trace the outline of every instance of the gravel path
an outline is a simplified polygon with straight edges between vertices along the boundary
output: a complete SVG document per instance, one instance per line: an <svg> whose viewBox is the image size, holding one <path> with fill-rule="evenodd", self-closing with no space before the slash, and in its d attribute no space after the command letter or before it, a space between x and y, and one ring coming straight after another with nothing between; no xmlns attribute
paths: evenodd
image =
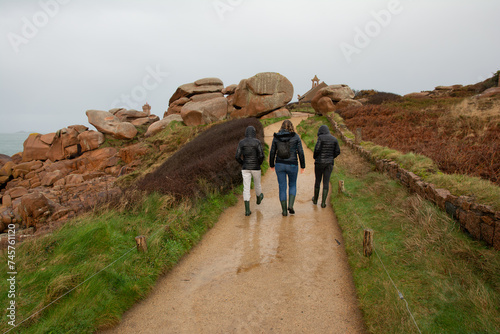
<svg viewBox="0 0 500 334"><path fill-rule="evenodd" d="M306 172L298 176L298 191L295 206L296 214L282 217L276 175L269 170L261 181L265 197L261 205L257 206L253 189L251 205L252 215L244 217L244 205L242 197L237 205L228 209L222 214L218 223L206 234L201 242L170 272L160 279L149 297L128 311L119 325L108 333L332 333L365 333L364 326L356 298L352 275L348 265L341 232L330 204L324 209L311 203L314 179L314 162L311 151L303 144L306 155ZM265 128L265 140L270 146L273 133L278 131L281 123L277 123ZM298 114L291 119L296 127L305 116Z"/></svg>

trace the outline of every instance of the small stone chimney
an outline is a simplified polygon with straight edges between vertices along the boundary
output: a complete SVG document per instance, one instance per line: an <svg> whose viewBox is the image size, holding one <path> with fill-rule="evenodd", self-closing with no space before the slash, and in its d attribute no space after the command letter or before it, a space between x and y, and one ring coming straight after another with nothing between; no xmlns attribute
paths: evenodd
<svg viewBox="0 0 500 334"><path fill-rule="evenodd" d="M149 117L150 115L151 106L146 102L146 103L147 104L143 105L142 109L143 107L143 112L145 112Z"/></svg>

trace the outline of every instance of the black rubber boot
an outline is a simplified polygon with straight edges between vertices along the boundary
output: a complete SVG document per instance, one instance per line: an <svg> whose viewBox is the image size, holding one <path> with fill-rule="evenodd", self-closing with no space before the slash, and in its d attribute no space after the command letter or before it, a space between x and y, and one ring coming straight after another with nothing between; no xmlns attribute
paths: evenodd
<svg viewBox="0 0 500 334"><path fill-rule="evenodd" d="M264 195L262 192L258 197L257 195L257 200L256 204L259 205L261 204L263 197L264 199Z"/></svg>
<svg viewBox="0 0 500 334"><path fill-rule="evenodd" d="M318 198L319 196L320 188L314 188L314 195L312 199L314 205L317 205Z"/></svg>
<svg viewBox="0 0 500 334"><path fill-rule="evenodd" d="M288 210L290 214L295 214L294 207L293 209L295 198L297 196L293 195L289 195Z"/></svg>
<svg viewBox="0 0 500 334"><path fill-rule="evenodd" d="M250 202L248 201L244 201L245 207L245 216L249 216L251 214L250 207Z"/></svg>
<svg viewBox="0 0 500 334"><path fill-rule="evenodd" d="M287 204L286 200L284 201L280 201L281 203L282 210L282 214L283 216L287 216L288 215L287 208Z"/></svg>
<svg viewBox="0 0 500 334"><path fill-rule="evenodd" d="M322 199L321 207L324 208L326 207L326 201L328 194L328 190L324 189L323 188Z"/></svg>

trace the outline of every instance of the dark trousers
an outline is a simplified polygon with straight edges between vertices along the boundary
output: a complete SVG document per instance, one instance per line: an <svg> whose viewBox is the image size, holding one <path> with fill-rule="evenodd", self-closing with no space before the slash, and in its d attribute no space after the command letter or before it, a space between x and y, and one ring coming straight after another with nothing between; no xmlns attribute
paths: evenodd
<svg viewBox="0 0 500 334"><path fill-rule="evenodd" d="M323 179L323 189L328 191L329 187L329 182L331 174L333 169L333 165L329 163L325 164L319 163L320 164L315 164L315 188L320 188L321 182Z"/></svg>

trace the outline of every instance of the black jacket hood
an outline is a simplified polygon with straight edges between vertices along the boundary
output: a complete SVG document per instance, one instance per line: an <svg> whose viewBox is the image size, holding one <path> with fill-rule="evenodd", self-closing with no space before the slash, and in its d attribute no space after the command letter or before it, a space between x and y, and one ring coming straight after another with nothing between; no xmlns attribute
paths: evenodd
<svg viewBox="0 0 500 334"><path fill-rule="evenodd" d="M252 126L248 126L246 129L245 133L245 137L248 138L256 138L256 129Z"/></svg>
<svg viewBox="0 0 500 334"><path fill-rule="evenodd" d="M283 130L276 133L274 133L274 138L275 138L281 141L288 141L295 136L295 133L291 133L287 131Z"/></svg>
<svg viewBox="0 0 500 334"><path fill-rule="evenodd" d="M327 125L321 125L319 129L318 128L318 133L317 135L330 134L330 133L329 129Z"/></svg>

